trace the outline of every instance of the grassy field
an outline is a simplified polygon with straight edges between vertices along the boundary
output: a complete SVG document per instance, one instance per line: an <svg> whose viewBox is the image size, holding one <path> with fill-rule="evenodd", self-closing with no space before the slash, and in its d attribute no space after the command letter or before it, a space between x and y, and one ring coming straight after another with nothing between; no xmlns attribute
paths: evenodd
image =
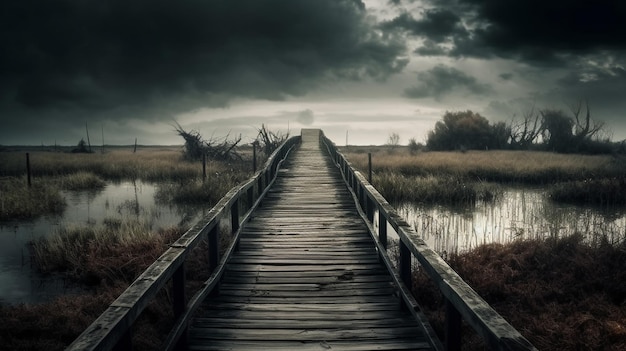
<svg viewBox="0 0 626 351"><path fill-rule="evenodd" d="M515 242L507 245L491 244L449 258L449 263L490 303L540 349L581 350L601 350L626 349L626 275L626 246L599 245L593 248L583 244L579 236L574 233L569 237L557 240ZM60 297L50 302L32 305L0 306L0 344L11 350L62 350L122 292L128 284L150 264L183 232L185 228L171 228L152 233L143 221L106 220L102 227L64 227L53 237L34 243L35 261L43 273L60 274L91 288L89 293ZM435 203L444 197L448 202L485 201L498 196L498 181L559 187L573 187L565 194L580 193L583 187L590 194L623 192L624 159L611 156L585 156L542 153L497 151L457 153L420 153L413 155L405 149L373 148L351 148L343 150L352 163L367 174L367 152L373 151L374 183L383 193L410 194L406 199L429 198ZM51 207L42 211L62 211L63 205L58 196L61 189L90 189L112 180L135 179L165 183L157 196L166 201L192 202L218 199L235 184L250 174L249 166L214 162L208 164L212 187L201 181L201 165L182 161L179 150L170 148L147 148L133 153L129 150L114 150L104 154L85 155L32 152L33 188L26 187L24 153L0 152L0 185L2 208L17 207L8 194L18 194L19 201L31 201L23 206L25 217L33 216L35 203L49 196ZM165 293L141 315L135 336L136 350L157 349L171 318L168 297ZM442 299L419 272L415 278L414 290L437 330L441 332L443 313L441 309ZM207 259L202 244L187 267L193 292L210 273L202 270ZM468 332L464 350L483 350L483 345ZM121 238L117 234L122 230L133 234ZM603 183L599 189L588 184Z"/></svg>
<svg viewBox="0 0 626 351"><path fill-rule="evenodd" d="M570 233L564 237L557 239L515 241L509 244L486 244L469 251L453 254L447 258L448 263L489 303L540 350L626 350L626 274L626 241L614 245L601 241L592 247L580 233ZM465 204L498 197L498 187L508 184L543 186L552 200L577 204L622 205L626 204L626 157L606 155L602 156L570 155L541 152L515 151L423 152L412 154L405 148L371 147L350 147L341 149L352 164L366 175L368 168L368 152L372 152L373 184L388 200L446 204ZM426 275L418 270L414 277L413 291L437 332L442 338L444 321L443 298ZM484 350L485 346L477 335L465 326L463 350Z"/></svg>
<svg viewBox="0 0 626 351"><path fill-rule="evenodd" d="M185 228L168 228L154 231L149 218L105 218L100 226L64 226L52 235L32 243L33 266L42 273L61 277L70 282L86 288L85 292L77 295L62 296L46 303L10 306L0 305L0 348L15 350L62 350L73 340L142 272L152 263L184 232ZM156 202L191 204L203 203L210 207L233 187L251 175L251 163L244 155L244 162L209 161L206 166L207 180L203 180L201 163L184 161L179 147L139 147L136 153L128 148L112 148L104 153L82 154L29 150L32 173L32 187L27 186L25 150L0 152L0 220L32 219L44 214L61 214L66 206L61 191L90 191L100 189L109 182L138 180L157 183ZM137 350L156 350L169 329L172 318L168 292L163 292L156 302L150 305L140 318L135 328L134 341ZM194 252L187 267L188 290L191 295L208 277L206 244L201 244Z"/></svg>
<svg viewBox="0 0 626 351"><path fill-rule="evenodd" d="M610 155L583 155L530 151L500 151L436 152L424 152L410 153L408 148L370 147L353 147L341 147L342 152L355 167L366 175L368 171L368 152L372 153L373 184L390 202L403 201L411 201L431 203L453 203L460 199L468 202L484 199L491 199L498 195L498 187L492 184L520 184L545 186L551 197L556 201L592 204L621 204L625 202L623 194L626 190L626 157Z"/></svg>
<svg viewBox="0 0 626 351"><path fill-rule="evenodd" d="M540 350L626 350L626 243L616 246L605 243L593 248L584 243L581 235L574 234L568 237L556 239L518 241L507 245L491 244L481 246L468 252L452 255L448 262L484 299ZM438 334L443 335L444 316L443 299L424 273L415 274L413 291ZM466 326L464 333L463 350L485 350L482 340Z"/></svg>
<svg viewBox="0 0 626 351"><path fill-rule="evenodd" d="M251 175L251 162L245 159L241 162L208 161L206 166L207 182L203 182L203 174L202 163L185 161L180 147L142 147L135 152L126 148L115 148L104 153L80 154L44 151L30 151L30 159L32 178L32 187L27 187L26 170L26 159L24 150L0 152L0 220L19 219L32 219L45 214L56 214L62 212L65 205L59 190L70 190L74 191L99 189L105 186L107 181L139 180L161 184L159 195L160 201L180 203L216 202L231 188Z"/></svg>

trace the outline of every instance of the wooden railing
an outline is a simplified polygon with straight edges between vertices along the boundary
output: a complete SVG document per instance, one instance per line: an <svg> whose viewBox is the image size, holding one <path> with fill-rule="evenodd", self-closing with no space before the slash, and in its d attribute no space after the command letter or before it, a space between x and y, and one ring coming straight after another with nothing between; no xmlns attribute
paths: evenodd
<svg viewBox="0 0 626 351"><path fill-rule="evenodd" d="M483 337L487 346L492 350L537 350L534 346L527 340L474 291L440 256L431 249L359 171L355 170L343 154L338 151L336 145L322 134L320 141L341 171L346 183L353 193L366 219L382 255L386 256L388 223L395 231L399 239L399 260L395 274L403 281L401 293L407 294L407 287L412 287L412 258L416 258L420 266L429 276L441 292L445 300L446 314L445 330L446 336L444 341L446 350L461 350L461 325L463 320ZM411 296L404 296L405 302L415 315L416 304ZM378 231L374 232L374 216L378 211Z"/></svg>
<svg viewBox="0 0 626 351"><path fill-rule="evenodd" d="M275 179L281 163L296 144L300 142L300 136L295 136L284 142L269 158L264 167L245 183L230 190L210 211L204 218L185 233L163 254L149 267L69 346L66 350L130 350L132 346L131 328L140 314L165 286L171 280L172 300L175 322L166 342L165 349L185 348L187 340L186 335L187 327L193 313L201 303L218 285L230 256L237 248L241 226L248 221L250 215L260 202ZM202 287L187 303L185 288L185 261L192 250L203 240L208 240L209 260L208 264L212 274ZM232 239L221 259L219 248L219 221L229 215L232 233ZM242 208L246 213L240 216Z"/></svg>

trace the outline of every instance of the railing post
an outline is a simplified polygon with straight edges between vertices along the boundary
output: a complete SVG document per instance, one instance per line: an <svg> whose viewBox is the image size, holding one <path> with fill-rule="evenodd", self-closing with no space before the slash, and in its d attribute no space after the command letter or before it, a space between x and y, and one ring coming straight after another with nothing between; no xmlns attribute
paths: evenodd
<svg viewBox="0 0 626 351"><path fill-rule="evenodd" d="M127 330L121 338L117 343L113 349L115 351L123 351L128 350L132 351L133 350L132 339L132 328L128 328Z"/></svg>
<svg viewBox="0 0 626 351"><path fill-rule="evenodd" d="M388 246L387 231L387 222L386 217L385 217L383 212L379 210L379 229L378 227L379 235L379 239L382 245L386 250Z"/></svg>
<svg viewBox="0 0 626 351"><path fill-rule="evenodd" d="M234 235L240 228L239 215L239 207L240 203L239 198L237 198L232 205L230 210L231 212L231 223L232 233L230 233ZM235 247L235 251L239 251L239 242L238 240Z"/></svg>
<svg viewBox="0 0 626 351"><path fill-rule="evenodd" d="M247 201L246 212L252 208L254 204L254 186L251 186L247 191Z"/></svg>
<svg viewBox="0 0 626 351"><path fill-rule="evenodd" d="M412 256L410 251L407 245L401 240L399 242L399 273L402 280L408 289L412 290L411 261Z"/></svg>
<svg viewBox="0 0 626 351"><path fill-rule="evenodd" d="M220 249L219 245L220 241L219 234L219 229L217 224L211 229L208 235L208 239L209 263L208 261L209 268L209 272L213 272L217 267L219 263L220 259ZM219 281L211 292L210 296L215 296L219 295Z"/></svg>
<svg viewBox="0 0 626 351"><path fill-rule="evenodd" d="M264 190L264 179L262 174L260 174L258 179L257 190L257 198L260 198ZM262 206L262 202L260 202L259 205L260 208Z"/></svg>
<svg viewBox="0 0 626 351"><path fill-rule="evenodd" d="M173 305L174 319L176 320L185 313L186 306L185 277L185 263L183 263L175 272L172 278L172 287ZM178 341L176 348L179 350L183 350L187 348L187 330L186 328L181 337Z"/></svg>
<svg viewBox="0 0 626 351"><path fill-rule="evenodd" d="M374 217L375 209L374 211L375 204L374 200L369 197L370 196L365 195L366 199L367 207L367 217L370 223L374 224Z"/></svg>
<svg viewBox="0 0 626 351"><path fill-rule="evenodd" d="M462 324L462 318L460 314L456 309L452 303L446 298L445 307L445 333L446 337L445 342L445 351L461 351Z"/></svg>

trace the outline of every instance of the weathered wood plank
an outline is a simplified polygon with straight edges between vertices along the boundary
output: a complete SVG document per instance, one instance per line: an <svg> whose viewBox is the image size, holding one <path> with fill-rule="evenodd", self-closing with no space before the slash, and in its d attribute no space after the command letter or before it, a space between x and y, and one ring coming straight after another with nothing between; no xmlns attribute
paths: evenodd
<svg viewBox="0 0 626 351"><path fill-rule="evenodd" d="M230 261L220 288L220 295L205 302L202 314L197 315L190 329L190 350L327 350L331 349L352 350L411 350L432 349L421 327L409 312L402 310L392 278L380 262L377 250L368 233L368 228L354 209L354 203L337 170L321 153L317 139L307 140L303 132L303 143L285 164L274 185L241 233L240 249Z"/></svg>
<svg viewBox="0 0 626 351"><path fill-rule="evenodd" d="M371 341L360 343L335 341L331 342L323 341L281 341L269 342L261 344L254 341L230 341L212 340L210 343L201 345L193 345L190 350L208 351L219 350L263 351L323 351L334 350L351 351L392 350L396 351L401 350L431 350L431 346L423 342L418 342L411 338L408 339L400 339L377 341Z"/></svg>

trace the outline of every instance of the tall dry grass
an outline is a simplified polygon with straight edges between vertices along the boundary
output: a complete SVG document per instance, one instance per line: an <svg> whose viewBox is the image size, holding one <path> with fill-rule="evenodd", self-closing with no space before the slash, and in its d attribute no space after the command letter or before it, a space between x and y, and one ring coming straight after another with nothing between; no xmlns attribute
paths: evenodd
<svg viewBox="0 0 626 351"><path fill-rule="evenodd" d="M501 182L512 182L528 184L549 184L562 181L579 180L601 177L614 177L622 175L626 172L626 160L623 156L562 154L534 151L502 151L434 152L421 152L412 154L406 150L397 150L393 152L383 149L376 149L372 155L373 171L381 173L392 171L408 176L424 176L443 175L474 180ZM367 154L355 152L352 146L352 151L345 152L346 156L354 166L363 171L367 171L368 163Z"/></svg>
<svg viewBox="0 0 626 351"><path fill-rule="evenodd" d="M8 350L63 350L121 294L129 284L151 264L184 232L185 228L169 228L153 232L146 223L132 219L108 219L103 226L95 228L71 226L60 230L57 235L48 239L42 239L34 244L36 263L44 273L65 275L68 279L91 285L91 290L82 293L58 297L51 301L38 304L24 304L12 306L0 306L0 345ZM160 349L172 325L173 317L171 298L166 287L139 317L133 329L133 346L138 351ZM202 243L192 251L186 266L187 288L190 296L202 286L202 282L209 277L207 243Z"/></svg>
<svg viewBox="0 0 626 351"><path fill-rule="evenodd" d="M391 171L381 174L379 173L373 176L373 184L384 197L394 202L402 202L407 201L419 203L444 203L458 205L472 205L479 201L493 201L500 197L503 192L501 187L494 183L478 182L455 178L451 176L409 176L396 172Z"/></svg>
<svg viewBox="0 0 626 351"><path fill-rule="evenodd" d="M57 176L85 172L93 173L106 180L139 179L152 182L161 181L181 181L202 177L202 163L185 161L182 157L181 151L176 148L148 148L138 150L135 154L132 150L116 149L105 153L83 154L62 153L54 152L31 152L30 157L31 168L33 176ZM26 174L25 157L23 153L17 152L0 152L0 176L21 176ZM232 169L239 171L246 172L251 166L247 164L232 164L210 161L207 165L207 173L228 172Z"/></svg>
<svg viewBox="0 0 626 351"><path fill-rule="evenodd" d="M137 273L142 271L158 258L164 248L176 240L182 233L182 229L172 228L154 231L149 220L127 217L122 219L114 218L105 219L102 225L98 226L71 225L61 227L51 235L32 242L33 263L37 270L45 274L55 274L60 273L73 280L89 285L98 285L104 282L111 283L116 281L131 282L136 277Z"/></svg>
<svg viewBox="0 0 626 351"><path fill-rule="evenodd" d="M32 219L44 214L61 214L65 208L66 204L64 199L61 195L58 188L55 184L43 183L35 181L32 187L28 187L25 177L7 177L0 180L0 221L20 219Z"/></svg>
<svg viewBox="0 0 626 351"><path fill-rule="evenodd" d="M508 244L489 244L478 247L468 252L452 255L448 263L495 309L540 350L626 350L626 270L626 241L617 246L605 241L594 246L586 244L582 235L574 234L569 237L519 241ZM424 273L418 272L415 276L413 290L437 332L442 335L444 317L443 300ZM465 335L463 350L483 350L484 346L476 335L468 331Z"/></svg>

